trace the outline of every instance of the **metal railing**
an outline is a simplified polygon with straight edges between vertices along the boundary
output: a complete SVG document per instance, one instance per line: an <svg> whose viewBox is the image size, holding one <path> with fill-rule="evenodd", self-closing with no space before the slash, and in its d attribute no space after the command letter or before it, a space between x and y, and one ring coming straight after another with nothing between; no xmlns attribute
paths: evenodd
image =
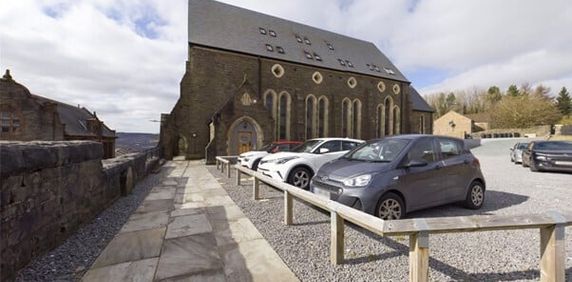
<svg viewBox="0 0 572 282"><path fill-rule="evenodd" d="M343 263L344 259L344 222L348 221L380 236L389 236L404 235L409 236L409 281L429 281L429 235L434 234L507 230L540 229L540 275L541 281L565 281L565 266L566 262L565 241L565 228L572 225L572 214L553 211L541 214L518 215L514 216L492 215L408 219L387 221L331 200L319 196L286 183L275 180L263 174L235 164L236 174L236 184L241 185L242 174L253 176L252 196L255 201L260 199L260 182L284 191L284 224L289 225L293 224L293 198L297 199L330 212L331 224L331 235L330 258L331 263L335 265ZM231 178L231 161L223 157L217 157L217 169L224 171L226 165L227 177Z"/></svg>

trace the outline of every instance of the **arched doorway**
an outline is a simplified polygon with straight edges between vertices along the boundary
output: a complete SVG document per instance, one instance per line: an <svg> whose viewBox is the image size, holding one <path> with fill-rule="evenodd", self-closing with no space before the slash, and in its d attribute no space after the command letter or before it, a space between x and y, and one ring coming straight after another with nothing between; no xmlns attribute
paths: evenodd
<svg viewBox="0 0 572 282"><path fill-rule="evenodd" d="M187 154L188 147L188 143L186 138L184 136L180 135L177 141L177 150L175 155L178 156L183 156Z"/></svg>
<svg viewBox="0 0 572 282"><path fill-rule="evenodd" d="M255 120L247 116L245 116L240 118L233 122L228 131L227 145L227 149L228 155L237 155L249 151L261 148L263 140L263 134L262 130L260 126Z"/></svg>

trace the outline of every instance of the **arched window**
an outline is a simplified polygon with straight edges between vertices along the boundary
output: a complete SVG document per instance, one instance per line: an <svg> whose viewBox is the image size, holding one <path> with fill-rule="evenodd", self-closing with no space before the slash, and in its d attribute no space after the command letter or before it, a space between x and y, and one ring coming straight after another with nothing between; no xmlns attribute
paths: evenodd
<svg viewBox="0 0 572 282"><path fill-rule="evenodd" d="M383 120L384 126L384 136L393 135L393 130L392 126L393 118L392 111L393 105L393 101L391 97L387 97L384 102L384 122Z"/></svg>
<svg viewBox="0 0 572 282"><path fill-rule="evenodd" d="M282 92L279 97L278 114L278 126L277 130L278 134L277 139L280 140L288 140L290 137L289 130L290 132L290 95L286 92Z"/></svg>
<svg viewBox="0 0 572 282"><path fill-rule="evenodd" d="M315 123L316 103L316 99L313 95L309 95L306 99L306 106L305 127L305 138L308 139L315 137Z"/></svg>
<svg viewBox="0 0 572 282"><path fill-rule="evenodd" d="M353 111L353 128L352 133L353 133L351 137L356 138L361 138L361 102L358 98L353 101L352 113Z"/></svg>
<svg viewBox="0 0 572 282"><path fill-rule="evenodd" d="M342 115L341 119L342 123L341 131L341 135L346 137L350 137L351 135L351 131L352 117L351 112L352 114L352 105L351 101L347 98L345 98L342 102Z"/></svg>
<svg viewBox="0 0 572 282"><path fill-rule="evenodd" d="M376 137L379 138L383 137L384 133L384 129L383 118L384 113L383 108L384 110L383 104L379 104L377 107L376 114Z"/></svg>
<svg viewBox="0 0 572 282"><path fill-rule="evenodd" d="M423 114L420 116L419 123L419 128L418 132L421 134L425 134L425 116Z"/></svg>
<svg viewBox="0 0 572 282"><path fill-rule="evenodd" d="M275 91L271 90L267 90L264 95L264 105L271 113L273 118L276 120L277 99L277 95Z"/></svg>
<svg viewBox="0 0 572 282"><path fill-rule="evenodd" d="M328 99L324 96L321 96L318 101L318 118L317 122L318 126L318 136L321 137L327 137L328 133L328 118L329 114L328 109L329 103Z"/></svg>
<svg viewBox="0 0 572 282"><path fill-rule="evenodd" d="M393 120L394 124L393 129L395 135L402 133L400 131L401 126L400 121L401 121L400 116L400 110L398 106L395 106L393 110L393 115L394 115Z"/></svg>

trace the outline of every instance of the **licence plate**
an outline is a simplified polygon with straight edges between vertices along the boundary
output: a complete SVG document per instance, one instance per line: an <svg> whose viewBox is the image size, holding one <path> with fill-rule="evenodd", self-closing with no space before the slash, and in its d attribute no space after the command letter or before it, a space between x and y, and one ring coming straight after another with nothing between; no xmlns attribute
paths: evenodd
<svg viewBox="0 0 572 282"><path fill-rule="evenodd" d="M323 189L318 188L314 188L314 193L319 196L325 198L330 199L331 195L332 194L328 191Z"/></svg>
<svg viewBox="0 0 572 282"><path fill-rule="evenodd" d="M556 166L557 165L572 166L572 161L555 161Z"/></svg>

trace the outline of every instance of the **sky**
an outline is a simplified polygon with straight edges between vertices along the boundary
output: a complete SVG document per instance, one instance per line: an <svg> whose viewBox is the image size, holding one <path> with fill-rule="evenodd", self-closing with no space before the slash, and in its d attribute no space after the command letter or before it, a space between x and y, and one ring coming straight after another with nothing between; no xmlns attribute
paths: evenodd
<svg viewBox="0 0 572 282"><path fill-rule="evenodd" d="M187 56L187 0L0 0L0 70L10 69L14 79L27 87L33 93L71 104L84 106L93 111L110 127L120 132L159 132L160 113L169 113L178 99ZM227 3L372 42L385 53L423 95L444 91L467 90L495 85L505 90L511 84L543 84L550 87L555 95L563 85L572 90L572 7L568 0L400 0L221 0Z"/></svg>

